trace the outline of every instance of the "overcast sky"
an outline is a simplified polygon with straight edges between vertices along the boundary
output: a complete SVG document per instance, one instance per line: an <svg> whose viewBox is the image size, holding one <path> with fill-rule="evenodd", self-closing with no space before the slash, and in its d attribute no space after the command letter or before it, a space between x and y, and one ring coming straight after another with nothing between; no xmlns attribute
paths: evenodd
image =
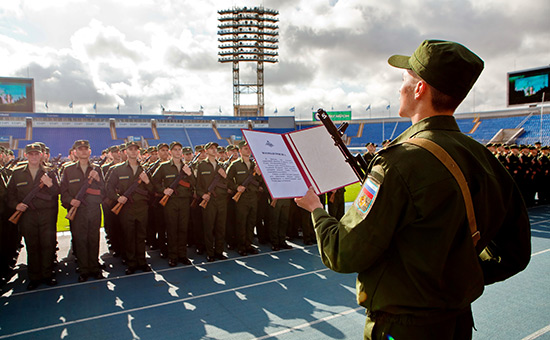
<svg viewBox="0 0 550 340"><path fill-rule="evenodd" d="M46 112L45 101L50 112L70 112L69 103L74 102L74 112L92 112L96 102L98 113L116 113L119 104L121 114L139 113L140 102L144 113L159 113L161 104L168 110L198 110L202 105L206 115L217 115L220 107L224 115L232 115L232 65L218 63L218 10L241 6L262 6L279 11L279 63L265 63L265 115L292 115L288 109L295 107L297 119L311 118L311 107L346 111L351 106L354 118L395 115L398 110L398 93L402 72L386 64L391 54L411 54L424 39L443 39L461 42L485 60L485 69L473 90L457 112L487 111L506 108L506 72L550 65L550 1L546 0L291 0L240 1L210 0L12 0L0 2L0 76L35 78L36 112ZM241 63L241 76L254 75L255 63Z"/></svg>

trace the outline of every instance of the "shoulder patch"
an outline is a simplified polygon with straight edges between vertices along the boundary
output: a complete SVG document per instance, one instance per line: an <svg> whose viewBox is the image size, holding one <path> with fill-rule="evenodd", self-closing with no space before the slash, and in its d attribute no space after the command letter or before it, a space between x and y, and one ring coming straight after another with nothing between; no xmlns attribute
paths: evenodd
<svg viewBox="0 0 550 340"><path fill-rule="evenodd" d="M166 175L165 178L174 178L177 176L174 174L168 174L170 175Z"/></svg>
<svg viewBox="0 0 550 340"><path fill-rule="evenodd" d="M80 178L74 178L76 179L69 180L69 184L70 183L80 182Z"/></svg>
<svg viewBox="0 0 550 340"><path fill-rule="evenodd" d="M246 171L237 171L237 174L245 174L248 172Z"/></svg>
<svg viewBox="0 0 550 340"><path fill-rule="evenodd" d="M127 175L125 176L119 176L119 180L129 179L131 177Z"/></svg>
<svg viewBox="0 0 550 340"><path fill-rule="evenodd" d="M353 206L356 209L360 216L364 219L369 212L377 196L380 186L377 180L370 176L369 176L363 185L361 189L359 194L355 200Z"/></svg>
<svg viewBox="0 0 550 340"><path fill-rule="evenodd" d="M28 182L19 182L21 183L17 183L16 186L16 187L23 186L28 184Z"/></svg>

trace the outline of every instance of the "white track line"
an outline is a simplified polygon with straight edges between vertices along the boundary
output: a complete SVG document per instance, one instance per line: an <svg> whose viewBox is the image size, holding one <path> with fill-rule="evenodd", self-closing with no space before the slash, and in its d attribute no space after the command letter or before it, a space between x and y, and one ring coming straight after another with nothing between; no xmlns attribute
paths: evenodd
<svg viewBox="0 0 550 340"><path fill-rule="evenodd" d="M270 338L274 337L294 331L300 329L312 326L312 325L327 321L333 319L355 312L365 308L361 306L356 308L347 310L343 312L329 316L310 322L304 323L300 325L296 326L283 330L273 333L262 336L262 337L254 338L251 340L261 340Z"/></svg>
<svg viewBox="0 0 550 340"><path fill-rule="evenodd" d="M522 340L532 340L537 338L549 332L550 332L550 325L547 326L523 338Z"/></svg>
<svg viewBox="0 0 550 340"><path fill-rule="evenodd" d="M51 325L27 330L5 335L1 335L0 339L3 339L16 336L33 333L60 327L65 327L69 325L77 324L89 321L101 319L130 313L150 309L161 307L183 302L202 298L250 288L291 279L322 272L329 271L328 267L323 269L317 270L280 278L275 279L262 282L218 291L179 299L130 309L85 318Z"/></svg>

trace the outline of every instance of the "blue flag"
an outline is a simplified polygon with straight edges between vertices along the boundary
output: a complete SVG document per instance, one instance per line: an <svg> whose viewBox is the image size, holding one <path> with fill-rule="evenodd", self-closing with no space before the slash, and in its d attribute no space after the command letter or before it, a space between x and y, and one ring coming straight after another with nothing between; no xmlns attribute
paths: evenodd
<svg viewBox="0 0 550 340"><path fill-rule="evenodd" d="M295 112L295 107L292 107L288 110L291 112Z"/></svg>
<svg viewBox="0 0 550 340"><path fill-rule="evenodd" d="M45 102L45 106L48 110L48 101Z"/></svg>
<svg viewBox="0 0 550 340"><path fill-rule="evenodd" d="M73 102L71 101L68 106L70 107L68 108L73 108Z"/></svg>
<svg viewBox="0 0 550 340"><path fill-rule="evenodd" d="M371 108L371 106L370 103L366 109L366 111L370 110Z"/></svg>
<svg viewBox="0 0 550 340"><path fill-rule="evenodd" d="M93 108L95 111L97 107L96 103L94 103Z"/></svg>

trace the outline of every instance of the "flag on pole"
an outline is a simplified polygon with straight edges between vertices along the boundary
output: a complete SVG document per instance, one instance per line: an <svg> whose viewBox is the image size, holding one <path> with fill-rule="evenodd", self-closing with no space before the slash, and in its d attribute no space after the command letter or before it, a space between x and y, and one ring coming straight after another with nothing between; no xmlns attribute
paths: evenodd
<svg viewBox="0 0 550 340"><path fill-rule="evenodd" d="M204 109L202 105L200 105L200 110L202 111Z"/></svg>
<svg viewBox="0 0 550 340"><path fill-rule="evenodd" d="M278 113L278 109L276 108L275 107L274 113L277 114Z"/></svg>
<svg viewBox="0 0 550 340"><path fill-rule="evenodd" d="M351 105L348 105L347 108L350 109L351 109Z"/></svg>
<svg viewBox="0 0 550 340"><path fill-rule="evenodd" d="M48 101L46 101L45 104L45 108L48 109Z"/></svg>
<svg viewBox="0 0 550 340"><path fill-rule="evenodd" d="M68 108L73 108L73 101L71 101L68 106L70 107Z"/></svg>
<svg viewBox="0 0 550 340"><path fill-rule="evenodd" d="M389 110L391 106L390 105L389 103L386 108L388 110Z"/></svg>
<svg viewBox="0 0 550 340"><path fill-rule="evenodd" d="M165 107L161 104L160 103L161 110L164 111L165 111Z"/></svg>
<svg viewBox="0 0 550 340"><path fill-rule="evenodd" d="M371 106L370 103L366 109L366 111L371 110Z"/></svg>
<svg viewBox="0 0 550 340"><path fill-rule="evenodd" d="M219 108L219 113L222 113L222 110L220 105Z"/></svg>
<svg viewBox="0 0 550 340"><path fill-rule="evenodd" d="M96 103L94 103L93 108L95 111L97 108L97 107Z"/></svg>
<svg viewBox="0 0 550 340"><path fill-rule="evenodd" d="M294 113L295 111L295 107L291 107L289 110L289 111Z"/></svg>

